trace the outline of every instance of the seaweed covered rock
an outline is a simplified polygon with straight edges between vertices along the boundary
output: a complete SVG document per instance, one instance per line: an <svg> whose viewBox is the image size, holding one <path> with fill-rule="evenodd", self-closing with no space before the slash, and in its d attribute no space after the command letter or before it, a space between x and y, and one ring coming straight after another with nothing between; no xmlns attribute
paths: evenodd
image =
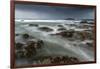
<svg viewBox="0 0 100 69"><path fill-rule="evenodd" d="M22 36L24 39L28 39L29 38L29 34L25 33L26 34L22 34Z"/></svg>
<svg viewBox="0 0 100 69"><path fill-rule="evenodd" d="M29 24L29 26L33 26L38 27L40 25L36 24Z"/></svg>
<svg viewBox="0 0 100 69"><path fill-rule="evenodd" d="M48 27L39 27L39 30L47 32L53 31L54 30Z"/></svg>
<svg viewBox="0 0 100 69"><path fill-rule="evenodd" d="M15 43L15 48L18 50L22 49L24 44L20 43Z"/></svg>

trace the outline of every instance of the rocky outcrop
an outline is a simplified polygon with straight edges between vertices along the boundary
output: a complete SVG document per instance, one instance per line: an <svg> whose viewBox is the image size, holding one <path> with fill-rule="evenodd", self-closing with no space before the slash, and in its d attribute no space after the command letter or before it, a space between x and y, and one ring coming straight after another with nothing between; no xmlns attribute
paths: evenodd
<svg viewBox="0 0 100 69"><path fill-rule="evenodd" d="M63 56L42 56L40 57L36 60L40 62L40 64L67 64L78 63L79 61L79 59L75 57Z"/></svg>
<svg viewBox="0 0 100 69"><path fill-rule="evenodd" d="M15 46L16 50L16 57L19 58L30 58L37 54L37 50L42 48L44 44L45 43L41 40L36 40L38 41L29 41L26 43L26 47L25 44L20 43L16 43L16 48Z"/></svg>

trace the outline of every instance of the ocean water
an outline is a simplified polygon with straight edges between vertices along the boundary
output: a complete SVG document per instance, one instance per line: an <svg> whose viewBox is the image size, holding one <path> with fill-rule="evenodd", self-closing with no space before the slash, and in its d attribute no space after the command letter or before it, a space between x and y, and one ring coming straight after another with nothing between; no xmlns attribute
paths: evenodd
<svg viewBox="0 0 100 69"><path fill-rule="evenodd" d="M88 49L85 45L81 46L80 47L80 43L84 42L83 43L86 41L73 40L75 41L70 41L66 38L61 37L57 36L53 36L49 34L54 34L59 32L61 32L56 29L60 28L56 25L61 25L65 27L67 29L77 29L74 27L70 27L64 24L67 24L63 22L62 23L60 22L52 23L54 22L50 23L52 22L43 22L45 23L41 22L24 22L26 23L22 22L15 22L15 33L18 34L28 33L29 35L35 37L37 39L43 40L44 41L44 45L42 49L38 52L38 55L43 55L52 56L56 55L61 56L67 56L65 55L70 56L76 57L81 61L94 61L94 53L92 49ZM17 65L26 64L31 64L35 62L30 63L30 61L29 63L27 59L16 59L16 63ZM48 32L42 31L38 29L40 27L50 27L50 28L54 30L50 32ZM19 36L15 36L15 42L20 42L24 43L26 42L22 39L21 35ZM37 27L33 26L29 26L29 24L38 24L39 26ZM77 44L77 46L74 46L74 44ZM82 31L81 29L80 31Z"/></svg>

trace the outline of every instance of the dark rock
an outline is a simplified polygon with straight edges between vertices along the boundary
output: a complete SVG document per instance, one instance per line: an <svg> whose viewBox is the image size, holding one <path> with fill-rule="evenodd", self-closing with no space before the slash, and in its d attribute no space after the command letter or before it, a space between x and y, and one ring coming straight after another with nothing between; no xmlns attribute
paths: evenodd
<svg viewBox="0 0 100 69"><path fill-rule="evenodd" d="M24 58L25 57L24 52L25 51L17 51L16 54L16 58Z"/></svg>
<svg viewBox="0 0 100 69"><path fill-rule="evenodd" d="M87 42L86 45L90 47L93 47L93 43L91 42L92 43Z"/></svg>
<svg viewBox="0 0 100 69"><path fill-rule="evenodd" d="M29 45L25 48L26 52L25 54L27 58L31 58L32 56L36 55L36 49L34 45L35 44L31 44Z"/></svg>
<svg viewBox="0 0 100 69"><path fill-rule="evenodd" d="M59 27L65 27L62 25L56 25Z"/></svg>
<svg viewBox="0 0 100 69"><path fill-rule="evenodd" d="M36 24L29 24L29 26L33 26L38 27L40 25Z"/></svg>
<svg viewBox="0 0 100 69"><path fill-rule="evenodd" d="M43 40L38 40L37 42L37 46L38 50L40 47L41 49L44 44Z"/></svg>
<svg viewBox="0 0 100 69"><path fill-rule="evenodd" d="M25 39L28 39L29 37L30 36L26 33L21 36Z"/></svg>
<svg viewBox="0 0 100 69"><path fill-rule="evenodd" d="M58 35L61 35L63 37L73 37L73 35L74 31L70 31L72 30L68 31L63 31L59 33L55 33Z"/></svg>
<svg viewBox="0 0 100 69"><path fill-rule="evenodd" d="M19 36L19 34L15 34L15 36Z"/></svg>
<svg viewBox="0 0 100 69"><path fill-rule="evenodd" d="M39 27L39 30L49 32L54 30L48 27Z"/></svg>
<svg viewBox="0 0 100 69"><path fill-rule="evenodd" d="M71 63L76 63L80 61L78 59L74 57L70 57L69 59Z"/></svg>
<svg viewBox="0 0 100 69"><path fill-rule="evenodd" d="M62 27L63 28L59 28L58 31L66 30L66 28Z"/></svg>
<svg viewBox="0 0 100 69"><path fill-rule="evenodd" d="M66 18L68 19L64 19L67 20L76 20L73 18Z"/></svg>
<svg viewBox="0 0 100 69"><path fill-rule="evenodd" d="M88 21L87 20L83 20L79 23L88 23Z"/></svg>
<svg viewBox="0 0 100 69"><path fill-rule="evenodd" d="M20 43L15 43L15 48L18 50L22 49L24 44Z"/></svg>
<svg viewBox="0 0 100 69"><path fill-rule="evenodd" d="M28 41L27 46L28 47L25 47L26 52L26 56L27 58L31 58L33 56L37 54L37 51L38 47L40 42L41 44L41 41L38 43L34 41Z"/></svg>

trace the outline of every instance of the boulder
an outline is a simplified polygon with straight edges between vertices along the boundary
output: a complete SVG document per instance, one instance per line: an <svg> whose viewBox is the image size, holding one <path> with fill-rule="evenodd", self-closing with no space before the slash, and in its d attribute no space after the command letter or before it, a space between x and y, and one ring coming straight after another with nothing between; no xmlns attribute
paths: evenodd
<svg viewBox="0 0 100 69"><path fill-rule="evenodd" d="M22 51L17 51L15 55L16 55L16 58L25 58L25 54L24 53L26 52Z"/></svg>
<svg viewBox="0 0 100 69"><path fill-rule="evenodd" d="M62 31L67 29L63 27L62 28L58 28L58 31Z"/></svg>
<svg viewBox="0 0 100 69"><path fill-rule="evenodd" d="M18 50L22 49L24 44L20 43L15 43L15 48Z"/></svg>
<svg viewBox="0 0 100 69"><path fill-rule="evenodd" d="M26 34L22 34L22 36L24 39L28 39L29 38L29 34L25 33Z"/></svg>
<svg viewBox="0 0 100 69"><path fill-rule="evenodd" d="M44 44L43 40L38 40L37 42L37 46L38 50L40 47L41 49Z"/></svg>
<svg viewBox="0 0 100 69"><path fill-rule="evenodd" d="M29 24L29 26L33 26L38 27L40 25L36 24Z"/></svg>
<svg viewBox="0 0 100 69"><path fill-rule="evenodd" d="M15 34L15 36L19 36L19 34Z"/></svg>
<svg viewBox="0 0 100 69"><path fill-rule="evenodd" d="M42 31L49 32L54 30L48 27L39 27L38 29Z"/></svg>
<svg viewBox="0 0 100 69"><path fill-rule="evenodd" d="M56 33L56 34L61 36L64 37L70 37L68 38L73 37L73 33L75 32L72 31L63 31L59 33Z"/></svg>
<svg viewBox="0 0 100 69"><path fill-rule="evenodd" d="M65 27L62 25L56 25L59 27Z"/></svg>

